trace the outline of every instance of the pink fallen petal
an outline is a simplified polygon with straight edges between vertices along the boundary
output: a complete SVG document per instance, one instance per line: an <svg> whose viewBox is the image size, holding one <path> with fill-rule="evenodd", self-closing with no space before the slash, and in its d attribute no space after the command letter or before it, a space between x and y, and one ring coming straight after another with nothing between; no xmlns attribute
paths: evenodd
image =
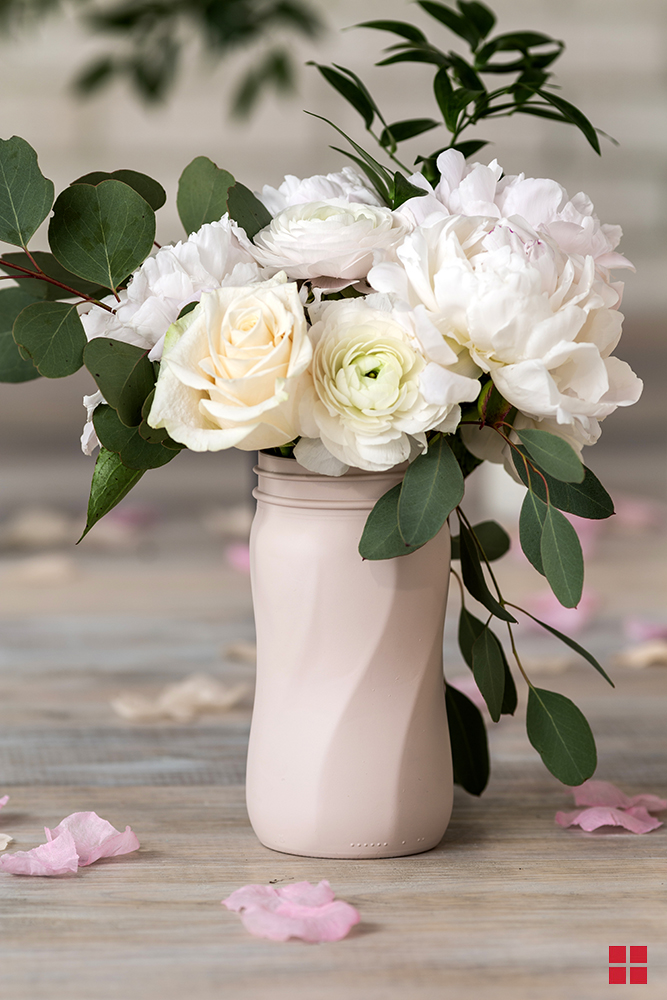
<svg viewBox="0 0 667 1000"><path fill-rule="evenodd" d="M246 574L250 574L250 564L249 545L242 543L232 543L225 548L224 555L227 562L230 566L239 572Z"/></svg>
<svg viewBox="0 0 667 1000"><path fill-rule="evenodd" d="M655 622L655 621L637 616L629 616L623 620L623 631L626 638L634 642L640 643L655 640L667 640L667 624Z"/></svg>
<svg viewBox="0 0 667 1000"><path fill-rule="evenodd" d="M109 822L101 818L94 812L78 812L68 816L52 831L46 828L45 832L48 840L53 841L66 832L73 838L81 867L89 865L101 858L118 856L137 850L140 846L138 839L128 825L123 833L114 828Z"/></svg>
<svg viewBox="0 0 667 1000"><path fill-rule="evenodd" d="M6 805L9 800L9 797L10 796L6 795L0 798L0 809L1 809Z"/></svg>
<svg viewBox="0 0 667 1000"><path fill-rule="evenodd" d="M360 919L358 911L348 903L335 899L327 879L315 886L305 881L280 887L256 885L245 886L231 894L223 903L230 910L240 912L242 921L247 930L254 935L272 940L283 941L296 937L308 942L335 941L342 939Z"/></svg>
<svg viewBox="0 0 667 1000"><path fill-rule="evenodd" d="M556 823L563 827L577 825L587 832L590 832L604 826L614 826L623 827L633 833L638 834L647 833L663 825L661 821L649 815L644 807L633 807L627 810L603 806L599 806L574 811L569 813L557 811L555 819Z"/></svg>
<svg viewBox="0 0 667 1000"><path fill-rule="evenodd" d="M572 789L576 806L601 806L626 809L639 806L652 811L659 811L667 809L667 801L651 794L641 794L629 797L610 782L591 779Z"/></svg>
<svg viewBox="0 0 667 1000"><path fill-rule="evenodd" d="M79 860L73 836L66 829L62 834L52 840L29 851L21 851L7 855L3 855L0 859L0 870L17 875L46 876L55 876L77 871L79 864Z"/></svg>
<svg viewBox="0 0 667 1000"><path fill-rule="evenodd" d="M654 501L631 496L616 496L614 500L616 516L614 520L615 524L635 533L647 531L660 526L664 523L667 510L664 504Z"/></svg>

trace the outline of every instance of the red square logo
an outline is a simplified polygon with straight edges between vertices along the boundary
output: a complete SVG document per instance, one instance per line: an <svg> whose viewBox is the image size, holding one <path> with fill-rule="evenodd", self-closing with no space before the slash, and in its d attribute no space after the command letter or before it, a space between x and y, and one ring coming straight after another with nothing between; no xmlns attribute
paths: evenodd
<svg viewBox="0 0 667 1000"><path fill-rule="evenodd" d="M609 946L609 963L626 963L626 946ZM636 961L641 961L640 959L636 959ZM624 978L623 982L625 982Z"/></svg>
<svg viewBox="0 0 667 1000"><path fill-rule="evenodd" d="M630 966L630 976L629 980L630 984L647 984L647 968L644 966L638 966L634 967Z"/></svg>
<svg viewBox="0 0 667 1000"><path fill-rule="evenodd" d="M626 970L625 966L609 966L609 984L626 984Z"/></svg>
<svg viewBox="0 0 667 1000"><path fill-rule="evenodd" d="M630 946L630 957L629 961L632 963L647 963L647 946Z"/></svg>

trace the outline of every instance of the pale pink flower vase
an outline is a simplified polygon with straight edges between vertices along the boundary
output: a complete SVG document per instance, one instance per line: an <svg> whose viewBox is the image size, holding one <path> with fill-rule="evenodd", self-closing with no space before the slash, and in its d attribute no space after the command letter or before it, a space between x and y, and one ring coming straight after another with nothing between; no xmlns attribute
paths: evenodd
<svg viewBox="0 0 667 1000"><path fill-rule="evenodd" d="M353 470L338 479L310 473L293 460L259 454L257 508L250 539L251 575L257 635L257 686L250 738L246 786L248 814L259 840L270 849L297 855L338 858L375 858L414 854L431 849L440 842L450 818L453 789L451 755L444 695L442 652L450 557L450 538L446 527L426 546L407 556L384 561L363 561L357 549L365 521L376 500L400 480L403 472L369 473Z"/></svg>

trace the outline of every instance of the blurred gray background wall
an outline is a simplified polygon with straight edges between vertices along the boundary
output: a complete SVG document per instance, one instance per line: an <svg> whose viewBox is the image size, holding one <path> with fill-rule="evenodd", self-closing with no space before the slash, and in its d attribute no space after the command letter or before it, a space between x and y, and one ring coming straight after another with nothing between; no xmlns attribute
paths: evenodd
<svg viewBox="0 0 667 1000"><path fill-rule="evenodd" d="M584 109L595 125L616 137L618 148L605 140L600 160L576 129L524 117L485 124L477 133L494 140L477 158L497 158L507 172L554 177L573 194L582 189L592 198L601 220L621 224L625 234L621 249L637 265L637 275L626 274L626 331L619 351L647 381L646 397L636 408L612 416L602 437L633 448L662 442L665 415L660 371L664 371L667 287L667 3L656 0L494 0L499 30L535 29L565 40L568 49L556 65L563 96ZM247 66L249 55L240 53L213 70L204 58L187 67L167 104L153 108L142 106L121 84L85 102L74 99L69 88L72 74L102 47L66 20L55 19L20 37L0 39L0 135L21 134L38 149L42 170L60 189L77 176L92 169L136 168L158 178L170 196L158 219L158 240L164 243L183 237L175 206L177 177L195 155L207 155L255 189L266 183L278 185L287 172L302 176L339 168L346 161L328 147L337 138L325 124L303 114L303 108L330 117L362 143L366 141L360 118L311 68L302 68L299 95L287 102L270 96L248 124L229 121L226 110L238 68ZM432 68L408 65L376 70L372 65L392 36L370 31L338 31L359 21L378 17L413 18L446 47L456 47L456 39L406 0L320 0L315 3L331 28L318 42L294 42L295 61L340 62L364 77L392 120L430 114L435 108L431 90ZM89 390L90 378L81 373L61 383L41 379L21 386L0 386L0 418L4 453L29 455L59 447L74 455L82 416L81 393Z"/></svg>

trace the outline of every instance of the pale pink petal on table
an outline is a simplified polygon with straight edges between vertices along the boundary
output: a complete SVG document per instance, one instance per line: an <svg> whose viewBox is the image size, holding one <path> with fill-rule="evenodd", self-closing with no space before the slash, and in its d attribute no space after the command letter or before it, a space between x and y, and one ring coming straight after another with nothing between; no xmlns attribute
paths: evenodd
<svg viewBox="0 0 667 1000"><path fill-rule="evenodd" d="M628 639L638 643L653 640L667 640L667 624L655 622L655 621L637 616L629 616L623 620L623 630L624 634Z"/></svg>
<svg viewBox="0 0 667 1000"><path fill-rule="evenodd" d="M246 574L250 574L250 562L249 545L241 543L232 543L225 548L224 555L227 562L231 567L240 572Z"/></svg>
<svg viewBox="0 0 667 1000"><path fill-rule="evenodd" d="M230 910L240 912L242 921L247 930L255 936L281 941L296 937L308 942L332 941L341 940L360 919L358 911L348 903L335 899L327 879L315 886L307 882L294 883L276 888L272 886L250 885L237 890L221 902Z"/></svg>
<svg viewBox="0 0 667 1000"><path fill-rule="evenodd" d="M108 821L101 818L94 812L78 812L68 816L52 831L47 828L45 832L48 840L54 840L64 833L68 833L73 838L81 867L86 866L104 857L112 857L136 851L140 846L138 839L128 825L124 832L117 831Z"/></svg>
<svg viewBox="0 0 667 1000"><path fill-rule="evenodd" d="M623 827L634 834L642 834L647 833L663 825L661 821L649 815L645 808L638 806L626 810L603 806L577 810L567 813L560 811L556 813L555 820L557 824L563 827L577 825L587 832L591 832L601 827L608 826Z"/></svg>
<svg viewBox="0 0 667 1000"><path fill-rule="evenodd" d="M664 504L651 500L630 496L616 496L614 501L616 516L613 521L624 528L637 533L648 531L663 524L667 514L667 508Z"/></svg>
<svg viewBox="0 0 667 1000"><path fill-rule="evenodd" d="M1 809L6 805L9 800L9 795L4 795L6 796L0 797L0 809Z"/></svg>
<svg viewBox="0 0 667 1000"><path fill-rule="evenodd" d="M631 807L641 806L648 810L657 811L667 809L667 801L651 794L640 794L633 796L628 796L612 783L594 779L590 779L581 785L572 789L576 806L602 806L627 809Z"/></svg>
<svg viewBox="0 0 667 1000"><path fill-rule="evenodd" d="M67 829L58 837L27 852L21 851L7 855L3 855L0 859L0 871L18 875L45 876L54 876L78 871L79 861L74 839Z"/></svg>

